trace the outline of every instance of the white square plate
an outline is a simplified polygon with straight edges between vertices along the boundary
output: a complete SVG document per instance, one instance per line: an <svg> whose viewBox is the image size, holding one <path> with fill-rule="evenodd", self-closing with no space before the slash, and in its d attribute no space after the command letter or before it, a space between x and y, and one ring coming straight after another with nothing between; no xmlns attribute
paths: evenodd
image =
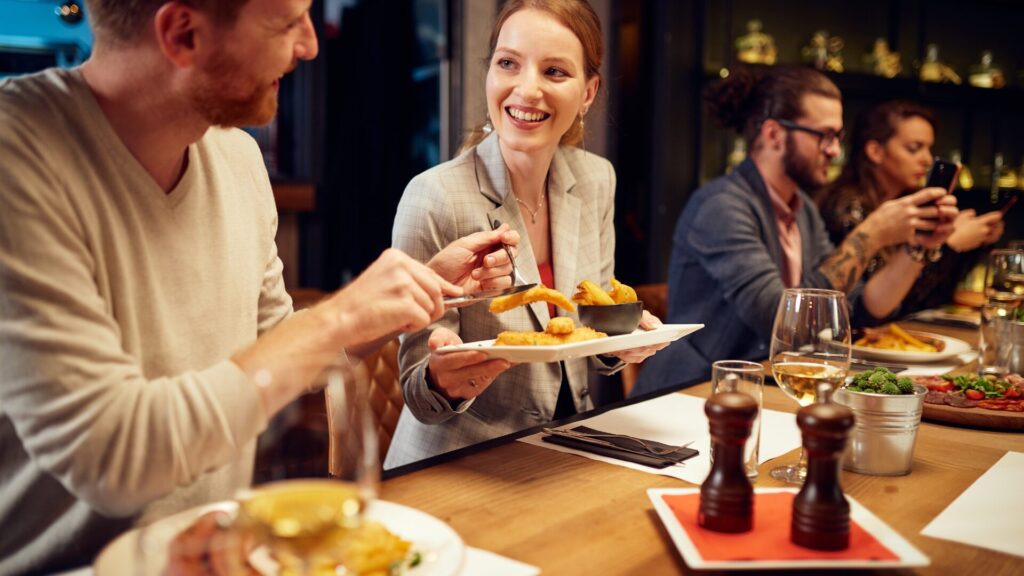
<svg viewBox="0 0 1024 576"><path fill-rule="evenodd" d="M930 564L930 559L918 550L898 533L847 494L851 518L900 559L894 561L878 560L824 559L758 561L707 561L703 559L696 547L663 498L666 495L682 495L700 493L700 488L659 489L653 488L647 491L655 509L687 565L692 569L725 570L805 569L818 568L840 569L853 568L879 568L922 567ZM755 493L798 492L797 488L755 488Z"/></svg>
<svg viewBox="0 0 1024 576"><path fill-rule="evenodd" d="M489 358L502 359L517 363L547 363L582 357L592 356L674 341L703 328L704 324L666 324L649 331L637 330L632 333L566 344L547 346L494 346L494 340L472 342L439 348L436 352L443 354L460 351L478 351L487 354Z"/></svg>

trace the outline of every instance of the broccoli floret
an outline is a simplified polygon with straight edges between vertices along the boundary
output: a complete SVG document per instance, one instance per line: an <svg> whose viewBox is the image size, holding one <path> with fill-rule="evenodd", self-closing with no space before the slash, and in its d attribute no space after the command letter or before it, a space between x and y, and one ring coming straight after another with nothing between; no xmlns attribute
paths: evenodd
<svg viewBox="0 0 1024 576"><path fill-rule="evenodd" d="M896 384L901 393L908 394L913 393L913 383L912 379L906 377L902 377L897 379Z"/></svg>
<svg viewBox="0 0 1024 576"><path fill-rule="evenodd" d="M882 386L889 381L888 375L882 373L876 372L869 377L868 381L873 387L877 388Z"/></svg>
<svg viewBox="0 0 1024 576"><path fill-rule="evenodd" d="M881 393L886 394L893 395L900 394L900 390L896 383L890 382L886 382L881 388Z"/></svg>
<svg viewBox="0 0 1024 576"><path fill-rule="evenodd" d="M847 386L847 390L857 392L861 392L863 391L861 387L859 386L853 385L849 385L851 386Z"/></svg>

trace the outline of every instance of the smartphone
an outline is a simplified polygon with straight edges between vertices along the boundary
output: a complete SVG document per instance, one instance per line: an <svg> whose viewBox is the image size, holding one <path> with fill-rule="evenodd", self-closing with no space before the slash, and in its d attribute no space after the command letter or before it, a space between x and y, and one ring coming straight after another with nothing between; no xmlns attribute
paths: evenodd
<svg viewBox="0 0 1024 576"><path fill-rule="evenodd" d="M939 157L935 157L926 179L925 188L936 187L945 189L947 194L951 193L956 182L956 178L959 172L960 168L959 164L947 161ZM918 230L918 235L929 236L932 232ZM937 201L932 201L922 206L935 206ZM935 221L937 218L921 218L924 220Z"/></svg>
<svg viewBox="0 0 1024 576"><path fill-rule="evenodd" d="M1018 194L1013 194L998 210L1004 215L1007 213L1018 200Z"/></svg>
<svg viewBox="0 0 1024 576"><path fill-rule="evenodd" d="M936 156L928 174L926 181L925 187L937 187L945 189L947 193L951 193L956 182L956 178L960 170L960 165L956 163L950 162Z"/></svg>

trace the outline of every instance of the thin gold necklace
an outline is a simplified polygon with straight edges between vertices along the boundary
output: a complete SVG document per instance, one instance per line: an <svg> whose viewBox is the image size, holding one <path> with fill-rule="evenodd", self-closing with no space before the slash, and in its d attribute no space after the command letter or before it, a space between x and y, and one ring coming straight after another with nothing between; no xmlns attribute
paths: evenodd
<svg viewBox="0 0 1024 576"><path fill-rule="evenodd" d="M536 209L532 209L513 192L516 202L520 204L531 216L531 224L536 224L536 217L539 212L544 208L545 202L545 198L546 194L542 195Z"/></svg>

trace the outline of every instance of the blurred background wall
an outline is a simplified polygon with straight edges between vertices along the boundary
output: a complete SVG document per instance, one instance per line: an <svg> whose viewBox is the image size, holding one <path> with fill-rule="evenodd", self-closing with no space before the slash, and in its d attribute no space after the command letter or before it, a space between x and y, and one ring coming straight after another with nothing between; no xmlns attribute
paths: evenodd
<svg viewBox="0 0 1024 576"><path fill-rule="evenodd" d="M802 64L815 31L832 38L844 71L828 72L845 94L845 122L873 103L897 97L915 99L935 109L939 118L935 153L947 157L958 154L973 175L973 186L957 191L962 205L987 212L1024 189L1024 87L1024 3L1017 0L591 0L604 24L606 44L602 93L587 122L586 149L610 158L617 170L618 278L634 284L664 281L674 222L691 191L741 157L733 135L717 127L706 114L701 96L706 87L738 64L736 42L757 27L774 41L778 63ZM321 42L321 57L301 66L282 84L280 113L272 126L251 129L263 148L281 213L280 244L288 286L332 290L345 283L389 245L394 212L405 185L416 174L453 156L465 131L484 119L483 89L489 34L502 0L314 0L312 12ZM80 2L51 0L0 0L0 75L20 74L52 65L74 65L88 56L92 41ZM902 70L893 78L879 76L865 59L879 38L887 42ZM961 78L961 84L926 82L918 78L934 44L938 60ZM969 79L988 50L1005 86L992 89L972 86ZM1010 212L1003 242L1024 236L1023 202Z"/></svg>

